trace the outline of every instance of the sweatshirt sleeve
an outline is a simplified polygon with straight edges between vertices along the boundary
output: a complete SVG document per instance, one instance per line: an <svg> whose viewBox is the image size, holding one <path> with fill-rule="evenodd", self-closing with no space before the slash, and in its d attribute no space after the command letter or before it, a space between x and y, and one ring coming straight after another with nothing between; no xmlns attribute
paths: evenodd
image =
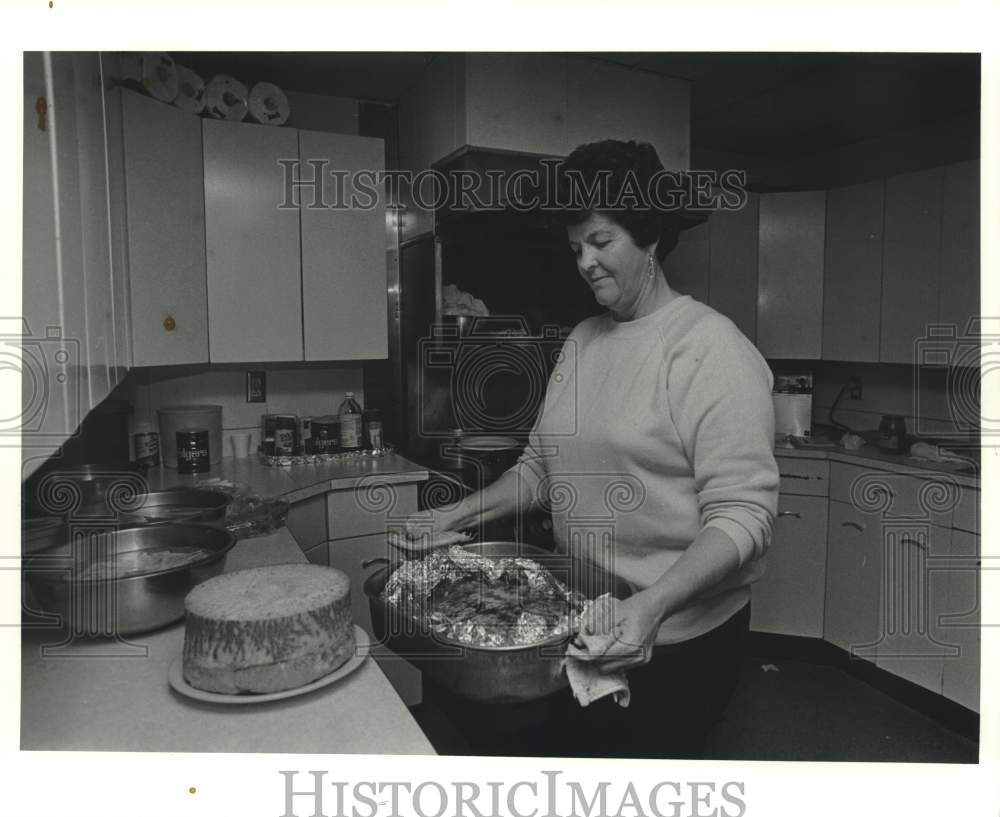
<svg viewBox="0 0 1000 817"><path fill-rule="evenodd" d="M667 378L668 403L687 455L693 467L702 527L712 526L723 530L737 546L740 566L763 555L769 545L777 508L779 477L773 450L774 421L771 391L774 379L764 359L734 324L720 315L698 320L671 355Z"/></svg>

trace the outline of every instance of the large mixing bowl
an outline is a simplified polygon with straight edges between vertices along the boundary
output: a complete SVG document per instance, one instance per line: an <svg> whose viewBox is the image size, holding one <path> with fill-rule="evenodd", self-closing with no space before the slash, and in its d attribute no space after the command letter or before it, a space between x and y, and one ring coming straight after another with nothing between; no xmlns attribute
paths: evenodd
<svg viewBox="0 0 1000 817"><path fill-rule="evenodd" d="M25 575L39 609L31 612L58 614L75 635L104 637L149 631L172 623L184 617L184 598L193 587L223 571L227 554L236 542L235 536L222 529L201 525L161 523L93 533L53 552L48 552L23 560ZM206 553L180 566L112 577L93 571L94 564L134 552L184 551L196 547Z"/></svg>
<svg viewBox="0 0 1000 817"><path fill-rule="evenodd" d="M363 590L368 598L375 637L397 655L410 661L430 679L455 694L471 700L500 704L527 702L545 697L565 687L568 681L561 667L569 636L556 636L531 646L495 647L474 647L450 640L417 623L411 616L388 603L382 595L389 576L399 563L393 562L383 567L366 579ZM486 542L466 545L465 550L493 558L521 556L537 561L570 588L578 590L589 599L609 590L619 599L631 594L626 583L597 568L571 568L571 559L567 556L516 542Z"/></svg>
<svg viewBox="0 0 1000 817"><path fill-rule="evenodd" d="M118 511L117 516L119 523L126 526L163 522L203 524L221 528L225 527L227 506L232 502L229 496L221 492L197 488L177 487L138 495L127 505L127 509ZM86 506L78 510L78 515L85 517L100 515L100 506Z"/></svg>

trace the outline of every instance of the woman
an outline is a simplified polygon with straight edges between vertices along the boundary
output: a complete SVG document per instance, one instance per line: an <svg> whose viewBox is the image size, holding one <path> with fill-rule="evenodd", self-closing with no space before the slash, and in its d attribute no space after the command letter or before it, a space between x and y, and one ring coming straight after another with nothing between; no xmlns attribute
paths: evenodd
<svg viewBox="0 0 1000 817"><path fill-rule="evenodd" d="M571 553L594 558L633 587L632 595L615 603L609 621L586 621L572 652L607 674L627 670L632 702L623 710L606 697L582 709L565 695L552 725L553 751L563 755L701 757L707 732L719 717L734 689L749 619L750 584L760 576L777 506L778 475L773 453L772 374L760 354L727 317L671 288L659 263L677 242L677 214L659 212L633 197L620 197L625 206L612 206L627 183L645 190L663 169L651 145L608 141L578 147L563 166L587 186L608 173L608 198L597 207L569 207L564 215L567 238L579 271L606 313L585 320L573 330L549 381L544 405L520 462L491 485L454 506L434 511L431 527L438 544L454 533L550 499L556 542ZM412 520L413 544L428 530L426 517Z"/></svg>

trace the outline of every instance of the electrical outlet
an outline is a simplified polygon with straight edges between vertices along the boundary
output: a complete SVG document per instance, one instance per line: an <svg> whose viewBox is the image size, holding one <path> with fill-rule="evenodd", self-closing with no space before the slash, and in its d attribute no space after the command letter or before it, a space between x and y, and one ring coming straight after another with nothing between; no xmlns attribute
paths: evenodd
<svg viewBox="0 0 1000 817"><path fill-rule="evenodd" d="M246 372L246 402L251 403L262 403L266 402L266 371L256 370Z"/></svg>
<svg viewBox="0 0 1000 817"><path fill-rule="evenodd" d="M861 400L863 394L862 379L859 377L854 377L850 379L849 393L851 400Z"/></svg>

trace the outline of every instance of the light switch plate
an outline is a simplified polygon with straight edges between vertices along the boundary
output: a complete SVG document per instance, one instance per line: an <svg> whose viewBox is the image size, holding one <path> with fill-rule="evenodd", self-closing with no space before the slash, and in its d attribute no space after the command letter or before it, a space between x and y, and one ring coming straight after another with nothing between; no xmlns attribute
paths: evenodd
<svg viewBox="0 0 1000 817"><path fill-rule="evenodd" d="M262 403L266 402L266 371L256 370L247 371L246 388L246 401L249 403Z"/></svg>

